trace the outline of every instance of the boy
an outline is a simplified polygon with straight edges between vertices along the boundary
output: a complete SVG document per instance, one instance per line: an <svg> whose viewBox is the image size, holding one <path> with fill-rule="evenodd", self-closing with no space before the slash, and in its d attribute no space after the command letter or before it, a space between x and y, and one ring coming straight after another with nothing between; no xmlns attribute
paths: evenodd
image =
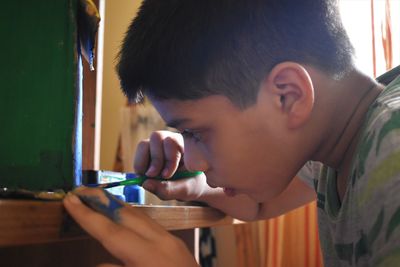
<svg viewBox="0 0 400 267"><path fill-rule="evenodd" d="M177 129L179 133L163 131L156 132L138 145L134 169L149 176L162 175L167 179L184 163L184 169L202 171L205 175L177 182L159 182L148 180L143 186L163 199L195 200L204 202L242 220L256 220L274 217L296 208L317 198L320 236L325 266L394 266L400 257L399 218L399 152L400 140L397 131L400 126L397 95L400 95L398 78L386 87L361 73L353 64L353 50L340 19L336 0L240 0L166 1L146 0L129 28L122 47L117 68L123 90L131 101L139 102L144 94L149 98L168 125ZM179 242L139 212L116 203L113 199L99 191L82 188L75 193L82 198L98 195L110 210L107 214L114 222L80 204L79 199L71 195L65 201L66 208L82 226L128 266L195 266L194 262ZM152 257L155 248L157 252L157 260Z"/></svg>

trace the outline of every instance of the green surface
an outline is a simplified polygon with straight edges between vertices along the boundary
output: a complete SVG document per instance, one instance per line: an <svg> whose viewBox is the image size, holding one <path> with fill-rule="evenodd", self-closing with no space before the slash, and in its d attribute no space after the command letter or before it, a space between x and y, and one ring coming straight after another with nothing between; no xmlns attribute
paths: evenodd
<svg viewBox="0 0 400 267"><path fill-rule="evenodd" d="M0 187L35 189L64 189L71 188L74 184L74 145L77 84L76 27L76 0L11 0L2 2L0 13L0 33L2 37L0 44L1 55L0 76L0 122L1 126L0 143Z"/></svg>

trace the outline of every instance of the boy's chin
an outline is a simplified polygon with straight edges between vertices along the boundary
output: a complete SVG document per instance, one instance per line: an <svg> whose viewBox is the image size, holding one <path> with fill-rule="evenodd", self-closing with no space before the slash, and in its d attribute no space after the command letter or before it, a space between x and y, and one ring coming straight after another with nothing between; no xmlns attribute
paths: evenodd
<svg viewBox="0 0 400 267"><path fill-rule="evenodd" d="M258 203L260 203L267 202L276 197L277 194L270 194L263 192L251 192L253 193L248 192L250 193L245 193L249 198Z"/></svg>

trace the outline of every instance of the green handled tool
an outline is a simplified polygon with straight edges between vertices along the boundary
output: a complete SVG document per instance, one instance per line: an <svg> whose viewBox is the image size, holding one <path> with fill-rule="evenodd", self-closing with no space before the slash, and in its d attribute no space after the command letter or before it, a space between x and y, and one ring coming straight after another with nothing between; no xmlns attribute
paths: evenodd
<svg viewBox="0 0 400 267"><path fill-rule="evenodd" d="M96 183L89 183L85 185L89 187L110 188L118 186L137 185L142 185L145 180L149 179L153 179L161 181L171 181L193 177L204 173L200 171L177 171L172 177L167 179L160 176L152 177L147 176L133 173L124 173L108 171L104 171L100 170L96 171L90 170L86 170L88 171L83 171L84 180L89 181L96 181ZM114 180L121 180L121 181L106 183L98 183L98 181L105 180Z"/></svg>

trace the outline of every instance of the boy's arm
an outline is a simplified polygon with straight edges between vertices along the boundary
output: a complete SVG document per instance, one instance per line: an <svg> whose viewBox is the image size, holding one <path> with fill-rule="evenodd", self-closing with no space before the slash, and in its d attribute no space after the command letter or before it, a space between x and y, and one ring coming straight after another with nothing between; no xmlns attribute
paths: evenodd
<svg viewBox="0 0 400 267"><path fill-rule="evenodd" d="M102 245L106 249L116 258L121 262L121 265L111 265L116 267L129 266L152 266L175 267L193 267L198 266L193 256L189 251L183 241L172 235L160 225L141 211L127 204L120 201L103 189L95 188L80 187L69 193L63 201L65 207L69 213L82 228L94 238L98 240ZM108 263L103 266L111 266Z"/></svg>

